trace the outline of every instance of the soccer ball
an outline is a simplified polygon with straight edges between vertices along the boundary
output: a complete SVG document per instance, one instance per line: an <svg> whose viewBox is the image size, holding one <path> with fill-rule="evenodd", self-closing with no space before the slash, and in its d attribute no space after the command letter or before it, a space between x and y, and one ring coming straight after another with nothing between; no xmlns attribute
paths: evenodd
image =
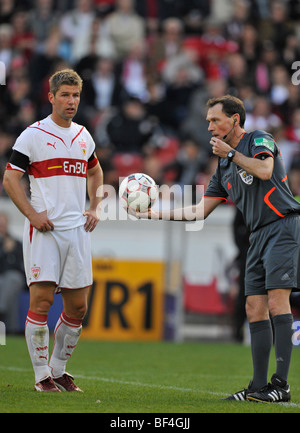
<svg viewBox="0 0 300 433"><path fill-rule="evenodd" d="M129 206L133 211L143 212L147 211L154 204L157 199L158 195L158 189L156 184L154 180L149 176L145 174L141 173L135 173L128 176L121 182L119 190L119 195L122 206L127 210Z"/></svg>

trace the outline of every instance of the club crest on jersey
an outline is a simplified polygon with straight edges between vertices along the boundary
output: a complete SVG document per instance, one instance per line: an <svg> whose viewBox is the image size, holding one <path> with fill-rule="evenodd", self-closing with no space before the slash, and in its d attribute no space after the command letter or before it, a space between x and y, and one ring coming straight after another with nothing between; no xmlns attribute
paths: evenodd
<svg viewBox="0 0 300 433"><path fill-rule="evenodd" d="M79 141L79 145L84 155L86 154L87 145L85 141L82 139Z"/></svg>
<svg viewBox="0 0 300 433"><path fill-rule="evenodd" d="M40 267L34 266L31 269L32 275L36 281L39 278L41 270Z"/></svg>
<svg viewBox="0 0 300 433"><path fill-rule="evenodd" d="M253 176L249 174L243 169L238 169L238 173L240 176L242 180L245 184L250 185L253 183Z"/></svg>

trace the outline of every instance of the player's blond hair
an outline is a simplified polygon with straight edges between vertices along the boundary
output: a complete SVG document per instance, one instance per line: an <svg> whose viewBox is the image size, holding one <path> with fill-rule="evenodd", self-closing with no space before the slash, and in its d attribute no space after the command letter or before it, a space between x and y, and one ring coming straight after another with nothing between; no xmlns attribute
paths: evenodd
<svg viewBox="0 0 300 433"><path fill-rule="evenodd" d="M50 91L54 96L56 93L62 85L78 86L79 88L80 93L82 89L82 80L80 76L74 70L70 69L64 69L59 71L58 71L51 76L49 80L50 87Z"/></svg>

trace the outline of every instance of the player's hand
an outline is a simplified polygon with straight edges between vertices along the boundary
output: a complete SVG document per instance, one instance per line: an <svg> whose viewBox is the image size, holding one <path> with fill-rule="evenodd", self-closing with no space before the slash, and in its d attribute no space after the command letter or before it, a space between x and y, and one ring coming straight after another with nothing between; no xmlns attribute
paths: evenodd
<svg viewBox="0 0 300 433"><path fill-rule="evenodd" d="M212 137L210 141L210 143L212 146L212 150L213 154L218 156L222 158L226 158L229 151L232 149L228 144L221 140L216 137Z"/></svg>
<svg viewBox="0 0 300 433"><path fill-rule="evenodd" d="M39 231L41 232L45 232L54 230L54 225L51 220L47 217L47 212L46 210L40 213L35 213L31 219L30 220L31 225Z"/></svg>
<svg viewBox="0 0 300 433"><path fill-rule="evenodd" d="M87 217L86 222L84 226L84 229L88 232L92 232L95 228L99 220L99 218L97 215L97 211L95 210L89 209L84 212L83 215Z"/></svg>

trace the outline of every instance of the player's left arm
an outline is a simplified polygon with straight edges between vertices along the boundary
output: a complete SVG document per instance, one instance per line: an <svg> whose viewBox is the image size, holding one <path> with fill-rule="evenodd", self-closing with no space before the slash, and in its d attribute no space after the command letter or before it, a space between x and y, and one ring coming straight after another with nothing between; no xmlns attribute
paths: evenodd
<svg viewBox="0 0 300 433"><path fill-rule="evenodd" d="M237 151L236 152L233 159L234 163L243 169L248 173L262 180L268 180L272 177L274 165L274 160L271 154L266 154L266 156L271 156L264 159L260 159L259 157L248 157L241 153ZM210 142L212 146L213 153L218 156L222 158L226 158L229 151L233 149L228 144L221 140L213 136Z"/></svg>
<svg viewBox="0 0 300 433"><path fill-rule="evenodd" d="M87 170L87 187L90 204L90 208L85 211L83 215L87 217L87 219L84 227L86 231L92 232L96 226L100 218L101 207L101 203L103 195L103 172L98 160L96 164Z"/></svg>

